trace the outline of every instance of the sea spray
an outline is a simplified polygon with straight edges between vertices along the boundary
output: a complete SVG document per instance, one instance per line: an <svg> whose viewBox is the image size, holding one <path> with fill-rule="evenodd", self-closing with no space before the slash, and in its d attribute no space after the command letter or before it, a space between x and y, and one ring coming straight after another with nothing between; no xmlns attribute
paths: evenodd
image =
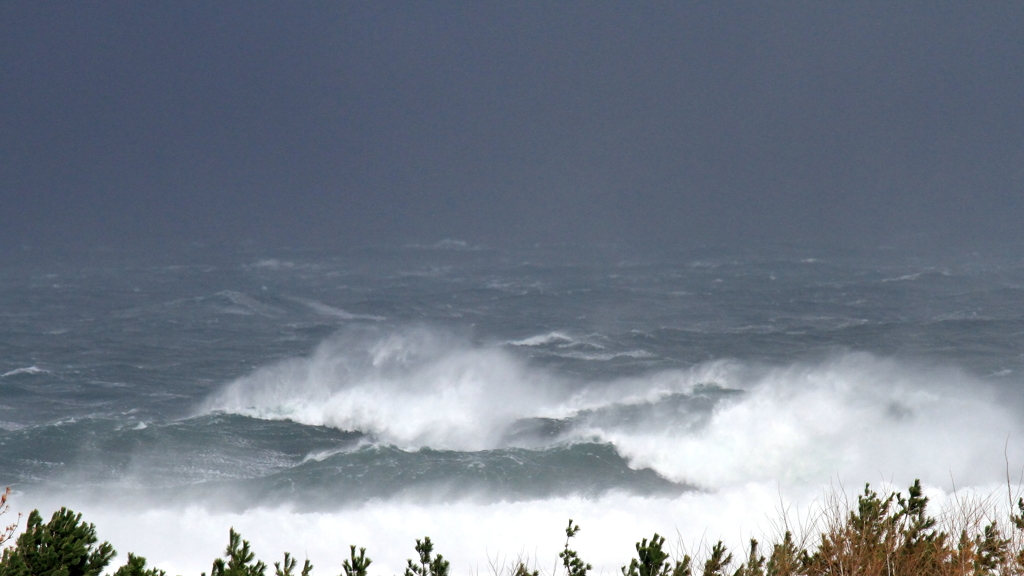
<svg viewBox="0 0 1024 576"><path fill-rule="evenodd" d="M201 412L223 411L263 418L287 419L311 425L325 425L372 434L383 442L410 448L427 446L440 449L479 450L496 446L505 427L519 418L543 414L555 399L567 395L562 381L542 371L530 370L523 362L499 348L473 348L454 340L452 336L423 328L415 328L382 333L367 329L345 332L320 345L309 358L291 359L260 369L231 383L203 403Z"/></svg>
<svg viewBox="0 0 1024 576"><path fill-rule="evenodd" d="M574 545L583 559L610 574L629 561L633 543L656 532L692 547L721 538L736 552L777 520L779 508L792 511L794 526L813 516L813 503L834 486L854 496L866 482L904 487L919 476L935 501L1004 490L1021 465L1024 270L1017 261L924 262L887 252L852 255L765 250L756 254L679 254L633 259L550 247L517 251L396 249L347 253L244 253L170 265L118 257L39 263L9 273L0 289L3 341L9 343L0 367L0 476L14 488L19 512L38 505L46 514L65 504L83 512L121 552L135 551L183 575L208 570L233 524L269 564L287 550L337 572L350 543L367 546L382 574L400 572L415 540L429 534L456 570L487 567L488 555L535 555L541 567L554 567L568 517L584 526Z"/></svg>
<svg viewBox="0 0 1024 576"><path fill-rule="evenodd" d="M818 481L837 474L905 481L916 475L935 485L946 485L950 474L968 484L999 478L1005 444L1013 461L1024 457L1024 451L1005 441L1023 437L1021 427L1012 408L1000 402L991 384L957 369L848 352L780 367L718 360L688 368L606 380L569 378L530 364L501 346L475 345L445 333L420 327L389 332L360 330L344 333L320 345L309 357L292 359L257 370L231 383L204 402L202 412L232 412L258 418L285 419L367 433L378 442L406 449L488 450L505 446L540 419L555 431L533 448L579 442L608 442L636 468L650 468L670 480L714 489L733 484L772 479L782 483Z"/></svg>

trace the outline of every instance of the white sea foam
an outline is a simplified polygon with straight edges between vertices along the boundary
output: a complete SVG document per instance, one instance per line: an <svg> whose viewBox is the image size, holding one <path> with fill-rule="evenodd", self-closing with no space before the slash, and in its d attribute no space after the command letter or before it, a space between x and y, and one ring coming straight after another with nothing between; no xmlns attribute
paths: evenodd
<svg viewBox="0 0 1024 576"><path fill-rule="evenodd" d="M635 416L590 418L575 433L581 438L597 438L611 443L636 467L648 467L673 480L715 489L754 481L813 482L838 474L867 479L885 477L904 482L919 477L939 486L953 476L968 484L993 480L1003 468L1003 448L1009 439L1011 461L1024 460L1024 430L1016 410L997 400L984 380L952 368L923 366L852 352L821 361L773 368L721 360L637 377L596 381L572 380L532 366L503 348L477 346L421 328L394 332L349 332L320 346L309 358L293 359L261 369L230 384L206 402L203 411L221 411L362 431L400 447L475 450L499 447L507 427L518 419L534 417L569 417L589 411L656 402L672 394L685 393L704 383L746 392L718 404L699 427L673 410L649 410L639 422Z"/></svg>
<svg viewBox="0 0 1024 576"><path fill-rule="evenodd" d="M275 258L269 258L265 259L261 259L251 266L257 268L264 268L273 270L288 269L294 268L295 264L289 261L285 261Z"/></svg>
<svg viewBox="0 0 1024 576"><path fill-rule="evenodd" d="M558 405L552 400L565 396L564 387L555 377L532 369L500 349L465 347L426 329L413 329L366 339L363 332L351 332L321 345L309 358L295 359L268 366L230 384L204 404L203 411L222 411L274 419L288 419L307 424L328 426L371 433L386 442L409 448L425 446L473 451L494 446L506 426L523 417L537 415L547 406Z"/></svg>
<svg viewBox="0 0 1024 576"><path fill-rule="evenodd" d="M287 298L304 305L320 315L333 317L343 320L363 320L382 321L386 319L380 316L372 315L353 314L339 308L325 304L319 301L302 298L293 297Z"/></svg>
<svg viewBox="0 0 1024 576"><path fill-rule="evenodd" d="M404 247L412 249L435 250L464 251L478 251L483 249L483 246L473 245L464 240L456 239L443 239L432 244L427 245L421 244L409 244Z"/></svg>
<svg viewBox="0 0 1024 576"><path fill-rule="evenodd" d="M866 482L904 487L920 476L936 505L949 497L953 485L989 494L1004 482L1007 464L1016 471L1024 459L1019 413L988 390L986 382L962 371L852 353L820 361L768 367L736 361L707 362L688 369L593 382L568 379L532 366L503 347L475 346L457 338L420 328L388 333L370 329L345 333L320 346L312 355L268 366L227 385L202 408L363 430L405 447L428 446L472 450L494 446L506 424L525 416L578 414L587 425L579 434L611 441L636 467L649 466L669 478L698 484L706 490L671 498L608 494L597 499L563 498L483 504L468 500L426 504L402 499L374 501L341 510L312 513L254 504L244 512L213 511L188 502L134 503L129 509L84 496L48 493L20 495L15 501L23 512L35 505L49 511L66 504L83 513L118 550L137 552L173 574L197 574L222 552L231 526L252 542L260 558L272 563L285 550L314 561L318 573L338 573L349 543L368 547L374 574L398 574L413 551L413 540L429 534L458 574L489 570L488 558L526 554L549 574L563 543L565 522L571 517L584 527L573 544L585 561L595 564L595 574L614 574L634 554L632 544L656 531L690 547L721 538L735 549L749 536L772 535L779 508L791 506L806 518L814 499L833 482L856 489ZM746 390L720 403L696 429L671 410L651 410L645 419L583 418L585 411L655 404L703 383Z"/></svg>
<svg viewBox="0 0 1024 576"><path fill-rule="evenodd" d="M533 336L517 340L509 341L508 344L514 346L524 346L531 347L562 343L576 343L575 339L562 332L556 331Z"/></svg>
<svg viewBox="0 0 1024 576"><path fill-rule="evenodd" d="M917 280L921 277L923 273L919 272L918 273L908 274L897 277L888 278L884 278L881 282L894 282L913 281Z"/></svg>
<svg viewBox="0 0 1024 576"><path fill-rule="evenodd" d="M575 359L598 361L609 361L618 358L625 357L637 359L650 358L656 357L655 355L645 350L633 350L621 352L591 353L579 351L574 351L555 354L558 356Z"/></svg>
<svg viewBox="0 0 1024 576"><path fill-rule="evenodd" d="M726 380L726 384L747 388L749 393L716 409L704 428L696 432L667 423L641 430L593 429L595 435L613 443L637 467L651 467L667 477L715 489L752 482L776 481L788 484L812 483L837 474L864 480L890 478L902 484L918 477L943 486L953 477L967 486L996 480L1005 472L1004 447L1012 463L1024 460L1024 434L1018 413L999 402L982 382L957 370L916 367L864 354L850 354L822 363L775 368L744 383Z"/></svg>
<svg viewBox="0 0 1024 576"><path fill-rule="evenodd" d="M217 294L225 297L233 303L245 309L260 315L272 318L277 318L284 315L285 311L274 306L266 304L245 294L236 291L226 290Z"/></svg>
<svg viewBox="0 0 1024 576"><path fill-rule="evenodd" d="M2 374L0 374L0 377L7 377L26 374L27 375L31 375L45 373L49 373L49 371L42 369L37 366L33 365L34 366L25 367L12 370Z"/></svg>
<svg viewBox="0 0 1024 576"><path fill-rule="evenodd" d="M178 507L136 505L127 508L86 500L23 497L17 502L49 512L66 504L96 525L100 538L110 541L120 553L115 565L123 563L128 551L144 556L152 564L174 574L196 574L209 571L212 560L223 553L229 526L251 541L258 558L269 564L280 559L284 550L313 562L317 574L339 574L350 544L368 547L372 574L401 574L406 558L414 557L414 540L430 535L436 550L452 562L452 574L489 573L488 559L524 554L549 574L565 541L564 528L570 517L583 528L572 543L583 559L596 567L595 573L614 574L635 553L632 543L656 531L693 548L703 538L740 544L744 536L770 529L769 515L778 503L778 493L770 486L751 486L712 494L691 494L675 499L651 498L614 494L598 499L564 498L514 503L475 504L466 502L425 505L399 501L375 502L343 511L300 513L287 508L256 508L240 513L215 512L185 503Z"/></svg>

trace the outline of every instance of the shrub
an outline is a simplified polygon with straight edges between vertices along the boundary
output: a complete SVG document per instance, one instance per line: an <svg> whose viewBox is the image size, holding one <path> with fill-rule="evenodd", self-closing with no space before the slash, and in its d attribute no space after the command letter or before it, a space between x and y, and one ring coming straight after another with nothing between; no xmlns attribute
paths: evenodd
<svg viewBox="0 0 1024 576"><path fill-rule="evenodd" d="M30 513L25 531L17 540L14 548L5 549L0 562L0 574L7 576L97 576L109 563L116 553L107 541L95 547L97 540L94 525L81 522L81 514L76 514L65 507L53 514L49 522L44 525L37 509Z"/></svg>
<svg viewBox="0 0 1024 576"><path fill-rule="evenodd" d="M407 560L407 566L405 572L405 576L449 576L449 572L450 564L439 554L435 556L431 556L433 545L429 537L425 537L422 541L418 539L416 541L415 549L419 556L419 565L415 564L412 559Z"/></svg>
<svg viewBox="0 0 1024 576"><path fill-rule="evenodd" d="M366 548L360 548L358 556L356 553L356 546L350 544L350 559L343 561L343 569L346 576L367 576L367 570L372 561L371 559L365 556ZM429 537L427 541L429 545Z"/></svg>
<svg viewBox="0 0 1024 576"><path fill-rule="evenodd" d="M763 555L759 542L751 538L748 552L734 564L733 555L720 540L697 557L685 554L674 562L665 548L665 538L656 534L635 544L637 556L621 569L622 576L695 576L699 568L701 576L993 576L1024 575L1024 498L1018 498L1015 508L999 524L996 520L998 509L987 500L957 500L938 519L928 514L928 501L918 480L904 493L894 491L883 496L867 485L851 507L840 492L832 492L821 509L816 523L799 542L788 529L770 545L771 554ZM45 525L37 509L29 515L25 531L0 557L0 576L98 576L116 554L108 542L98 544L94 525L81 522L81 515L62 507ZM257 560L249 544L232 527L224 558L215 559L209 576L266 576L267 565ZM450 576L450 563L439 554L435 555L433 542L427 537L414 541L418 559L409 559L403 576ZM566 576L587 576L592 569L569 544L581 528L570 519L565 531L566 539L559 557ZM372 562L365 550L352 545L349 558L343 561L343 576L369 576L368 569ZM129 553L127 563L112 576L166 576L163 570L146 567L146 559ZM313 565L307 559L298 573L296 559L286 552L282 563L274 563L274 576L311 576ZM507 576L542 576L537 569L531 571L520 556ZM0 514L6 511L8 491L0 497ZM1 533L8 541L18 523ZM506 571L492 567L496 576ZM561 572L556 568L550 576Z"/></svg>
<svg viewBox="0 0 1024 576"><path fill-rule="evenodd" d="M262 561L254 561L254 554L251 550L249 542L241 539L240 535L231 528L229 532L229 543L225 551L227 562L220 558L214 560L211 570L210 576L265 576L266 566Z"/></svg>
<svg viewBox="0 0 1024 576"><path fill-rule="evenodd" d="M573 520L569 519L568 525L565 530L566 536L566 540L563 551L558 554L561 559L566 572L566 576L586 576L588 571L592 569L592 565L583 562L579 557L576 551L569 548L569 540L575 536L580 530L579 525L574 525Z"/></svg>
<svg viewBox="0 0 1024 576"><path fill-rule="evenodd" d="M166 576L165 571L154 568L146 569L146 558L129 553L127 563L115 572L113 576Z"/></svg>
<svg viewBox="0 0 1024 576"><path fill-rule="evenodd" d="M275 562L275 576L293 576L293 572L297 563L296 559L291 556L289 552L284 552L283 564ZM306 558L301 572L301 576L310 576L313 566L310 561Z"/></svg>

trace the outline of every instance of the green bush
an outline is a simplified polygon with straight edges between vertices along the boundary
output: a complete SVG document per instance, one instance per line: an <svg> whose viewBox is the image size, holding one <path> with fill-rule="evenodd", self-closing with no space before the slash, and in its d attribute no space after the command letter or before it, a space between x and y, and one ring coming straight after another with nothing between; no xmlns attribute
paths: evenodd
<svg viewBox="0 0 1024 576"><path fill-rule="evenodd" d="M283 564L275 562L275 576L293 576L295 567L297 563L296 559L292 557L289 552L284 552ZM310 576L313 566L310 561L306 558L300 576Z"/></svg>
<svg viewBox="0 0 1024 576"><path fill-rule="evenodd" d="M142 557L129 553L127 563L115 572L113 576L166 576L166 572L155 568L146 569L146 559Z"/></svg>
<svg viewBox="0 0 1024 576"><path fill-rule="evenodd" d="M0 561L0 573L4 576L97 576L109 563L116 553L107 541L95 547L97 539L94 525L81 522L81 514L76 514L64 507L53 514L49 522L44 525L38 510L33 510L29 516L25 531L18 537L15 548L6 548Z"/></svg>
<svg viewBox="0 0 1024 576"><path fill-rule="evenodd" d="M433 545L429 537L425 537L422 541L417 539L415 549L419 557L419 563L417 564L411 559L407 560L407 565L404 576L449 576L449 562L443 559L441 555L432 556Z"/></svg>
<svg viewBox="0 0 1024 576"><path fill-rule="evenodd" d="M356 546L350 545L350 559L343 561L343 568L345 576L367 576L367 570L372 560L365 555L366 549L360 547L358 556L356 553ZM429 537L427 541L429 544Z"/></svg>
<svg viewBox="0 0 1024 576"><path fill-rule="evenodd" d="M214 560L211 570L210 576L265 576L266 564L261 561L254 561L254 554L250 548L250 543L241 539L239 534L230 527L229 532L229 543L225 552L227 562L221 558Z"/></svg>
<svg viewBox="0 0 1024 576"><path fill-rule="evenodd" d="M1019 499L1003 527L994 520L994 507L984 501L959 501L945 512L942 523L928 514L928 500L917 480L906 493L892 492L883 497L867 485L854 506L848 506L842 495L833 493L821 510L816 528L799 543L790 530L770 545L771 554L763 556L757 540L751 539L748 553L736 563L721 540L696 557L685 554L673 561L665 547L665 538L656 534L635 544L637 556L621 569L623 576L695 576L699 568L701 576L1024 576L1024 499ZM13 547L5 549L0 557L0 576L99 576L116 554L108 542L98 543L94 525L82 522L81 515L62 507L44 524L38 510L31 511L25 529ZM256 559L249 543L231 528L224 557L214 560L209 576L266 576L267 565ZM416 559L409 559L403 576L450 576L450 563L434 551L433 541L428 537L415 541ZM571 520L565 530L566 539L559 557L564 574L558 568L551 576L587 576L592 569L569 544L581 528ZM343 561L341 576L369 576L370 559L363 548L352 545L349 558ZM146 567L146 559L129 553L127 561L112 576L166 576L163 570ZM297 575L297 560L285 551L283 562L274 564L275 576L312 576L313 565L307 559ZM521 558L509 570L495 569L495 576L543 576L536 570L530 571ZM6 494L0 496L0 513L6 510Z"/></svg>
<svg viewBox="0 0 1024 576"><path fill-rule="evenodd" d="M580 530L580 526L574 524L572 519L569 519L568 525L565 530L566 536L566 541L562 552L559 553L559 557L562 561L563 566L566 572L566 576L586 576L588 572L593 567L588 563L583 562L576 551L569 548L569 542Z"/></svg>

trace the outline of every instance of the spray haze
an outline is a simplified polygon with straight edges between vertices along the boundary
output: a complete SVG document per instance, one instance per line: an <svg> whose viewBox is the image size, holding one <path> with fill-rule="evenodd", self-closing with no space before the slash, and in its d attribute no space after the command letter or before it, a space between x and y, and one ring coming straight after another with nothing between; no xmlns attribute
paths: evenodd
<svg viewBox="0 0 1024 576"><path fill-rule="evenodd" d="M15 320L5 325L8 341L23 343L0 362L5 424L0 432L0 470L25 509L67 506L82 511L117 548L143 554L158 566L180 573L199 572L218 551L229 525L252 539L261 558L272 562L282 550L306 551L317 564L337 562L346 542L366 547L382 570L400 570L412 540L429 534L455 566L482 566L488 554L536 550L538 562L554 557L567 516L585 525L579 548L586 560L610 572L626 561L633 541L656 530L692 544L704 536L734 543L768 529L779 506L806 514L825 486L888 482L900 487L920 477L936 502L964 493L987 494L1005 483L1006 465L1020 462L1021 268L1017 260L946 257L937 262L879 252L853 256L827 252L710 253L629 260L619 252L551 246L510 252L450 243L340 254L295 253L211 257L200 265L168 265L97 253L90 261L42 261L9 270L1 295Z"/></svg>
<svg viewBox="0 0 1024 576"><path fill-rule="evenodd" d="M441 332L423 327L392 332L358 330L334 337L307 358L288 360L232 382L205 402L203 411L221 411L368 432L376 441L408 449L483 450L499 448L543 429L538 420L548 425L548 445L590 441L609 442L637 468L650 468L672 481L714 489L754 482L814 483L835 475L861 482L883 477L905 482L917 476L934 485L947 485L951 477L967 485L995 481L1004 471L1000 457L1006 437L1020 435L1015 412L1003 405L988 384L955 368L928 367L851 352L821 361L776 367L717 361L690 368L610 381L583 381L564 378L528 364L503 347L474 345ZM560 342L568 338L541 334L512 344Z"/></svg>
<svg viewBox="0 0 1024 576"><path fill-rule="evenodd" d="M319 346L310 358L289 360L265 368L232 383L204 404L204 411L217 410L262 417L289 419L306 424L323 425L375 434L383 442L395 443L405 448L424 446L445 449L478 450L496 446L505 426L551 403L544 397L557 395L562 384L554 377L528 370L521 362L500 349L472 348L450 335L422 328L389 332L359 330L342 334Z"/></svg>
<svg viewBox="0 0 1024 576"><path fill-rule="evenodd" d="M1020 222L1024 220L1024 4L1009 2L954 7L876 2L490 4L218 3L49 4L0 1L0 485L11 484L25 508L79 507L121 551L136 551L174 574L203 571L233 524L270 560L284 547L336 568L346 544L366 545L380 570L399 572L414 540L428 533L456 565L480 567L482 554L537 549L538 560L554 559L567 516L584 525L580 554L602 570L614 572L649 533L741 540L779 506L804 510L825 485L921 479L936 500L993 490L1021 461L1024 294Z"/></svg>

